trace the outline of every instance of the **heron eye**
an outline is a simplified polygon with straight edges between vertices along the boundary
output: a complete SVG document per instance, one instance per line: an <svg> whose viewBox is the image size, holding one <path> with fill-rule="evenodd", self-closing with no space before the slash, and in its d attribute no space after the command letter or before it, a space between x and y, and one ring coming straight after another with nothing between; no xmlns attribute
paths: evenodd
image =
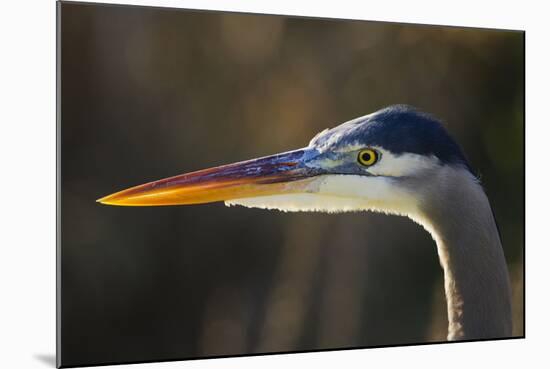
<svg viewBox="0 0 550 369"><path fill-rule="evenodd" d="M359 152L358 157L358 162L363 165L366 166L370 166L374 164L378 161L378 154L375 150L371 149L364 149Z"/></svg>

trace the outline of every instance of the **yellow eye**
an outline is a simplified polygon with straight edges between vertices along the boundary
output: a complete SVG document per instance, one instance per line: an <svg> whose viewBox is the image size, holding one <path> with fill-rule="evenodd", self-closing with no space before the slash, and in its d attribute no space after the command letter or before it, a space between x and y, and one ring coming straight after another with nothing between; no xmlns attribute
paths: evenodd
<svg viewBox="0 0 550 369"><path fill-rule="evenodd" d="M372 149L364 149L359 152L358 157L358 162L363 165L366 166L370 166L374 164L378 161L379 156L377 152L378 151L376 151Z"/></svg>

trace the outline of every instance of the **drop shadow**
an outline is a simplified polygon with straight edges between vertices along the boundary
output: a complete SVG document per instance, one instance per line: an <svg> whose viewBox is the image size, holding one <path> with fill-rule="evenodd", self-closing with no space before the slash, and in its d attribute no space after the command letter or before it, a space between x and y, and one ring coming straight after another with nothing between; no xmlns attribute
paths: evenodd
<svg viewBox="0 0 550 369"><path fill-rule="evenodd" d="M48 366L52 368L56 368L56 358L54 354L34 354L33 357L37 360Z"/></svg>

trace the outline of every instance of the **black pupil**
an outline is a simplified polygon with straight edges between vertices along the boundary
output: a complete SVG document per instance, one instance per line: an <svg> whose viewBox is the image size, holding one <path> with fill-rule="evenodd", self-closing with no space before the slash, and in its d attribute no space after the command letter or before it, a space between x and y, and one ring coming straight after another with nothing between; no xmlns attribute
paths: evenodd
<svg viewBox="0 0 550 369"><path fill-rule="evenodd" d="M362 154L362 161L367 162L369 162L371 159L371 153L367 152L366 152Z"/></svg>

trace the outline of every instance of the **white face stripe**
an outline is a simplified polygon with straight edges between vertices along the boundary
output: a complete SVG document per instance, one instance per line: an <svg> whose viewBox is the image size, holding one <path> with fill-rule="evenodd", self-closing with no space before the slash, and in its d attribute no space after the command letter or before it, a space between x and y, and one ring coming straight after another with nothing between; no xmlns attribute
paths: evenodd
<svg viewBox="0 0 550 369"><path fill-rule="evenodd" d="M378 162L372 166L368 168L368 172L375 175L394 177L410 176L416 173L420 173L427 169L431 169L439 165L440 163L439 159L434 156L427 156L410 153L406 153L397 155L380 147L374 146L371 148L373 148L380 152L381 156Z"/></svg>
<svg viewBox="0 0 550 369"><path fill-rule="evenodd" d="M379 161L370 167L362 167L368 172L374 175L381 176L395 177L408 176L412 175L416 173L420 173L427 169L431 169L436 167L441 164L438 158L435 155L427 156L411 153L396 154L379 146L367 146L358 143L349 145L339 150L335 150L335 152L351 155L357 155L363 149L374 149L380 153ZM335 167L341 164L341 160L331 161L333 160L320 161L315 165L323 165L327 168ZM356 164L361 167L359 163Z"/></svg>

